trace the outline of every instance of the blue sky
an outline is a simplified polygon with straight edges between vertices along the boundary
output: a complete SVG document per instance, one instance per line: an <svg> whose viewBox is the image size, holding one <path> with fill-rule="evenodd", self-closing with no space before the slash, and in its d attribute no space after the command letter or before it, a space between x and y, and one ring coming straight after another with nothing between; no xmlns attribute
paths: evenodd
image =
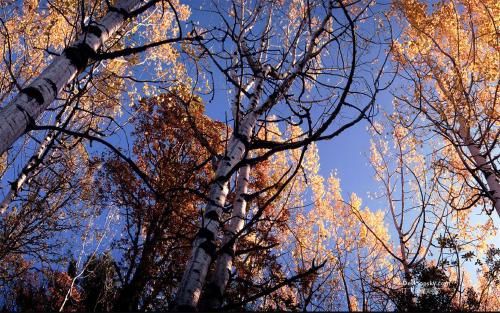
<svg viewBox="0 0 500 313"><path fill-rule="evenodd" d="M324 177L328 177L333 170L337 168L340 179L344 195L347 199L351 192L355 192L365 200L368 200L365 193L376 190L377 186L372 179L373 174L371 169L367 163L367 153L369 152L370 138L366 128L369 125L367 121L363 121L347 130L341 135L329 141L323 141L318 144L321 161L321 173ZM212 101L206 101L206 112L210 117L224 122L225 113L230 120L231 116L230 103L231 96L227 91L230 87L214 67L214 84L215 86L214 97ZM196 21L200 21L200 25L207 23L213 25L214 21L210 18L216 18L216 14L207 14L204 10L210 7L206 1L198 1L189 2L192 12L191 20ZM377 103L384 107L391 107L392 98L388 92L382 92ZM364 202L369 205L369 202Z"/></svg>
<svg viewBox="0 0 500 313"><path fill-rule="evenodd" d="M369 206L372 210L383 209L387 206L384 200L378 200L370 199L366 194L376 192L380 186L373 178L373 171L368 164L368 156L370 144L370 136L367 131L368 121L363 121L347 130L341 135L329 141L323 141L318 144L321 162L320 172L324 177L328 177L333 170L337 170L338 176L341 180L341 186L344 199L348 199L350 194L353 192L357 193L363 200L364 205ZM215 95L214 100L206 103L206 111L208 115L217 120L224 121L226 111L228 118L231 118L230 105L229 101L230 97L227 92L228 86L224 79L219 75L215 75ZM390 111L392 106L392 97L388 91L383 91L379 96L376 103L383 109ZM190 2L184 1L192 6L192 20L198 20L205 21L210 17L195 9L204 1L194 1ZM125 137L121 132L117 135L109 139L110 142L117 143L124 146L126 142L124 141ZM101 149L106 150L95 143L93 151L99 151ZM500 225L499 219L495 214L494 219L495 225ZM499 246L499 239L497 235L496 241L496 245ZM107 248L109 244L105 243L102 247ZM104 221L98 221L97 224L102 224ZM400 81L395 81L396 85L400 84ZM75 245L76 252L79 247ZM482 217L477 217L479 222Z"/></svg>
<svg viewBox="0 0 500 313"><path fill-rule="evenodd" d="M371 199L368 194L377 192L380 188L380 183L375 182L373 169L368 163L370 144L370 135L367 129L369 123L364 120L331 140L318 143L320 158L320 172L326 179L334 169L341 181L342 194L345 199L349 199L350 194L354 192L363 199L363 205L373 210L387 209L387 203L385 199ZM213 100L206 103L206 113L213 118L224 121L225 112L231 119L230 102L231 96L227 93L228 85L225 80L216 74L215 81L215 96ZM382 111L391 112L393 98L389 90L381 92L378 96L376 103L380 110L376 119L381 117ZM193 1L191 5L193 14L191 19L196 20L206 21L210 22L210 16L198 10L199 1ZM479 208L476 208L472 218L474 223L483 223L486 218ZM464 265L474 280L475 267L470 261ZM395 240L395 231L387 217L386 222ZM396 80L391 90L397 87L402 87L402 81ZM500 239L497 235L491 242L499 247ZM495 226L500 224L499 216L493 215Z"/></svg>

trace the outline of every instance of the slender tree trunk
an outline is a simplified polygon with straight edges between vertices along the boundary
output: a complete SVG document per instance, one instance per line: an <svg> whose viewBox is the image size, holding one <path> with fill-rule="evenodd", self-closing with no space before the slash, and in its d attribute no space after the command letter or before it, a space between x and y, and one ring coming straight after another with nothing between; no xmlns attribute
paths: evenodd
<svg viewBox="0 0 500 313"><path fill-rule="evenodd" d="M413 293L411 289L412 274L411 273L410 264L408 261L408 256L405 249L407 241L405 241L405 237L403 229L403 220L405 209L404 202L401 203L401 213L400 222L398 222L397 217L396 210L394 206L394 201L392 197L392 192L389 185L390 179L385 184L386 192L389 197L389 206L393 223L398 235L401 257L400 261L403 267L404 277L406 284L404 287L404 293L405 297L403 311L412 311L414 307L415 302ZM401 199L404 199L404 175L402 159L400 159L401 164L400 165L401 185L402 183L401 190L402 194ZM399 155L402 157L402 154Z"/></svg>
<svg viewBox="0 0 500 313"><path fill-rule="evenodd" d="M151 277L150 271L154 264L154 248L148 244L144 249L141 260L134 273L132 280L126 283L119 292L115 302L113 311L120 312L133 312L137 311L140 303L141 297L143 295L146 284Z"/></svg>
<svg viewBox="0 0 500 313"><path fill-rule="evenodd" d="M226 248L222 250L217 258L215 271L212 277L212 280L207 289L206 298L206 303L208 310L216 310L220 308L222 304L225 289L230 277L236 242L233 237L244 227L244 221L246 214L247 201L246 201L245 197L248 191L248 187L250 170L250 165L244 165L239 171L232 211L231 219L222 241L222 245Z"/></svg>
<svg viewBox="0 0 500 313"><path fill-rule="evenodd" d="M133 312L138 310L140 305L144 306L144 296L146 287L152 276L152 273L157 270L157 265L155 262L155 258L158 250L158 246L162 243L162 234L164 229L167 225L165 223L166 210L163 214L155 219L151 224L143 244L143 249L141 254L139 263L135 269L132 279L126 281L119 292L114 303L113 311L120 312Z"/></svg>
<svg viewBox="0 0 500 313"><path fill-rule="evenodd" d="M349 291L345 277L344 268L342 268L340 270L340 275L343 283L344 289L346 295L347 307L349 312L352 312L352 305L350 296ZM341 266L343 267L343 265Z"/></svg>
<svg viewBox="0 0 500 313"><path fill-rule="evenodd" d="M209 266L216 253L216 238L220 224L219 219L221 210L224 206L228 191L228 182L234 168L244 157L246 148L245 145L250 139L258 116L254 112L250 112L242 121L240 125L241 129L239 134L232 134L229 146L225 156L221 161L218 166L215 180L212 184L209 195L209 201L206 207L202 220L201 226L193 245L193 251L176 296L176 309L181 310L194 311L197 306Z"/></svg>
<svg viewBox="0 0 500 313"><path fill-rule="evenodd" d="M408 261L407 255L405 250L405 246L404 237L400 236L400 247L402 255L402 263L404 274L404 278L406 285L404 286L405 304L403 311L408 312L414 311L415 307L415 302L414 295L412 289L412 279L413 279ZM398 227L398 231L400 230Z"/></svg>
<svg viewBox="0 0 500 313"><path fill-rule="evenodd" d="M71 82L88 64L89 59L96 54L98 50L123 24L127 17L127 14L143 0L119 0L114 10L110 10L100 21L87 26L85 31L72 45L65 49L61 55L56 57L30 85L22 90L4 107L0 109L0 155L4 153L23 133L29 130L32 125L45 110L67 84Z"/></svg>
<svg viewBox="0 0 500 313"><path fill-rule="evenodd" d="M492 201L493 205L497 212L500 217L500 183L499 179L484 155L481 152L480 148L474 141L470 134L470 130L465 126L465 122L461 120L459 132L459 135L463 142L469 151L473 162L475 167L483 174L486 179L487 187L490 190L484 190L488 197Z"/></svg>
<svg viewBox="0 0 500 313"><path fill-rule="evenodd" d="M39 147L37 152L32 156L28 162L23 168L20 174L16 180L10 184L10 188L8 192L0 203L0 214L4 214L5 212L24 184L30 180L32 173L38 166L40 164L47 153L51 148L54 142L54 138L56 137L56 132L51 131L42 142Z"/></svg>

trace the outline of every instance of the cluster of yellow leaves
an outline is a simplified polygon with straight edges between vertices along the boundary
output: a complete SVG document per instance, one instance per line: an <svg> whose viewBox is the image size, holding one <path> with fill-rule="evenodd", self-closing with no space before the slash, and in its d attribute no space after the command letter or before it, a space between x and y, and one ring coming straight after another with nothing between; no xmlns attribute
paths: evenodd
<svg viewBox="0 0 500 313"><path fill-rule="evenodd" d="M0 3L1 18L3 22L0 26L0 54L5 57L6 62L2 62L0 66L0 92L3 101L4 95L12 91L14 85L12 75L20 85L38 75L48 62L43 49L47 48L57 52L68 40L68 32L71 28L60 14L50 9L44 11L40 11L38 1L28 1L23 4L20 2L4 2ZM67 7L76 6L76 0L75 2Z"/></svg>
<svg viewBox="0 0 500 313"><path fill-rule="evenodd" d="M137 75L137 67L144 68L138 78L150 81L169 81L175 83L191 84L191 79L187 74L183 63L179 61L179 51L175 48L175 44L163 44L147 50L139 55L135 55L126 57L130 64L126 74L133 77ZM187 20L191 14L190 7L177 1L170 1L168 6L157 5L151 13L140 17L133 27L130 36L132 40L132 47L144 44L157 42L171 38L175 38L180 34L176 16L181 22ZM135 85L127 86L129 91L128 93L133 103L144 95L148 97L154 96L162 92L149 83L143 83L139 90ZM169 6L175 7L177 17L174 13ZM184 32L182 36L188 36Z"/></svg>
<svg viewBox="0 0 500 313"><path fill-rule="evenodd" d="M457 117L471 128L476 128L485 116L496 121L498 127L499 108L495 100L497 85L500 78L500 51L498 43L498 26L500 22L500 6L498 1L490 0L485 1L469 0L438 1L432 4L417 0L400 0L394 2L395 13L406 22L402 36L395 44L394 55L396 60L405 68L424 81L426 85L436 91L437 99L427 98L433 109L440 113L443 120L448 120L452 126ZM420 89L416 87L415 98L422 96Z"/></svg>
<svg viewBox="0 0 500 313"><path fill-rule="evenodd" d="M385 221L385 214L381 211L374 212L367 208L362 209L362 199L353 193L349 201L343 201L339 178L333 173L326 179L319 173L320 163L317 145L312 144L307 149L302 166L302 171L295 180L293 189L297 195L294 211L290 213L291 217L288 231L282 234L287 236L286 243L284 250L291 250L294 264L297 272L310 266L315 262L327 261L326 265L314 278L303 285L303 292L307 292L315 283L327 279L320 287L334 292L327 301L333 302L331 308L339 304L334 302L342 299L345 291L340 277L345 276L349 272L358 274L360 268L366 269L360 274L366 279L374 281L381 281L380 273L386 273L391 271L391 261L380 242L385 242L390 246L390 236ZM291 157L298 158L298 152L293 152ZM290 132L296 135L301 132L296 129ZM359 299L353 298L351 305L357 303Z"/></svg>

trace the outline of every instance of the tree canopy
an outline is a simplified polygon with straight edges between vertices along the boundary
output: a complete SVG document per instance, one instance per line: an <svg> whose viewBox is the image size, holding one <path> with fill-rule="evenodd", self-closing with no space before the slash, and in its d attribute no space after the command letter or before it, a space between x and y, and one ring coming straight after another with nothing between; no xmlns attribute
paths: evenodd
<svg viewBox="0 0 500 313"><path fill-rule="evenodd" d="M500 253L498 232L500 218L499 3L491 0L396 0L389 2L370 0L215 0L211 1L149 0L30 0L0 2L0 303L3 312L55 311L64 312L207 311L500 311ZM366 149L356 151L364 160L351 159L347 167L335 164L360 139Z"/></svg>

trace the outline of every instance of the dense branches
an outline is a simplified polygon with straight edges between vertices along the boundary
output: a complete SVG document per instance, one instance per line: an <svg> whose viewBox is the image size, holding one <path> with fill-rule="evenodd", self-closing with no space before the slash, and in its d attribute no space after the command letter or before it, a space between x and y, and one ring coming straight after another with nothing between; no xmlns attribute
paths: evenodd
<svg viewBox="0 0 500 313"><path fill-rule="evenodd" d="M250 0L218 0L184 4L178 0L32 0L0 3L0 303L5 311L298 311L407 311L418 310L471 311L500 309L499 253L496 243L498 199L498 7L491 1L462 0L437 2L431 5L415 0L397 0L389 5L371 0ZM343 160L350 147L342 146L338 136L365 144L369 164L358 164L356 158L333 172L320 160Z"/></svg>

